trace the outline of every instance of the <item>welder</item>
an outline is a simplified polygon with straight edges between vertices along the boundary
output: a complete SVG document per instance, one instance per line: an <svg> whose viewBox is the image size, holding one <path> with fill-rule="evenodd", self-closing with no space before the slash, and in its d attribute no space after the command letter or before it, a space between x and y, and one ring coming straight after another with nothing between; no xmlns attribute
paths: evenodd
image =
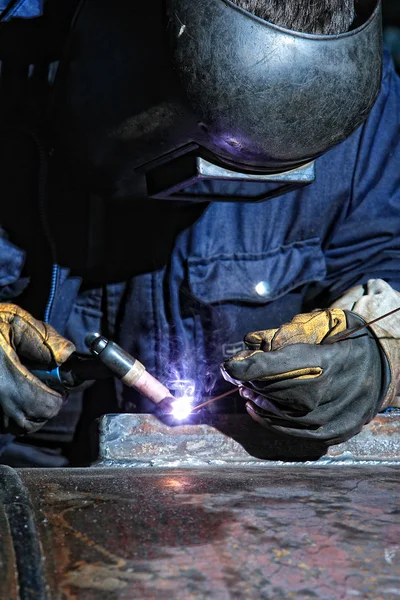
<svg viewBox="0 0 400 600"><path fill-rule="evenodd" d="M42 446L46 430L86 433L87 424L104 411L148 411L153 409L140 395L112 378L97 382L63 404L63 396L37 379L26 366L27 361L60 366L74 353L88 355L87 335L98 331L137 358L166 386L177 380L194 380L199 397L227 391L232 382L240 387L248 413L270 431L334 444L353 436L380 411L400 405L396 395L400 369L400 318L398 314L334 344L335 337L400 306L400 84L388 53L382 49L380 0L149 0L138 2L94 0L26 2L26 13L16 13L17 3L7 4L0 23L1 95L1 151L0 184L2 201L0 251L0 398L3 457L16 446L11 435L42 430Z"/></svg>

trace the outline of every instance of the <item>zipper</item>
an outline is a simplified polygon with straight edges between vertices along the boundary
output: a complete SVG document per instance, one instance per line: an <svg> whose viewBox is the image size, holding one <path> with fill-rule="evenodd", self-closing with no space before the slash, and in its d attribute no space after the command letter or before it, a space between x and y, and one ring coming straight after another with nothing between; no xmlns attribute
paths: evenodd
<svg viewBox="0 0 400 600"><path fill-rule="evenodd" d="M52 271L50 286L49 296L44 315L44 322L49 323L50 318L56 294L60 271L60 268L58 264L53 264Z"/></svg>

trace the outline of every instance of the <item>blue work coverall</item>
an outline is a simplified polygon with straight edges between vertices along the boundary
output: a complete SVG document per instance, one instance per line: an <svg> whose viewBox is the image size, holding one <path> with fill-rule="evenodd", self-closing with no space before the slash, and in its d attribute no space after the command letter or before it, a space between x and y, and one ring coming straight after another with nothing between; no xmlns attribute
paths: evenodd
<svg viewBox="0 0 400 600"><path fill-rule="evenodd" d="M194 379L199 395L223 391L227 385L219 375L219 364L243 348L242 338L247 332L279 326L298 313L327 306L354 285L379 277L400 291L400 81L386 51L382 87L378 100L367 120L351 137L316 160L316 182L309 186L259 204L235 202L211 203L199 220L178 235L167 265L162 269L137 275L129 280L79 292L80 278L69 277L66 268L59 267L47 313L49 322L62 334L75 342L78 352L88 352L83 341L87 332L101 331L107 322L107 333L118 343L144 363L150 372L167 384L177 378ZM0 242L0 283L5 291L2 298L18 304L18 297L12 298L12 289L17 289L24 258L20 250L4 238ZM120 386L118 390L120 410L131 410L138 406L133 390ZM148 410L148 405L142 403L141 410Z"/></svg>

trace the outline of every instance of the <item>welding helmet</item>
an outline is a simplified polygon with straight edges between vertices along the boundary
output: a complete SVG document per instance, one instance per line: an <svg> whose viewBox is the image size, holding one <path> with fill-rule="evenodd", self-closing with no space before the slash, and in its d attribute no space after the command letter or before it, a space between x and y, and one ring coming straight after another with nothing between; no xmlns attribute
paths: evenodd
<svg viewBox="0 0 400 600"><path fill-rule="evenodd" d="M296 32L264 21L227 0L145 0L137 2L98 0L82 1L72 28L67 52L56 82L55 123L58 143L83 176L90 178L89 186L112 198L145 197L198 201L221 200L259 201L313 181L315 159L346 138L366 119L379 93L382 71L381 5L379 0L366 0L357 4L359 12L351 30L339 35L317 35Z"/></svg>

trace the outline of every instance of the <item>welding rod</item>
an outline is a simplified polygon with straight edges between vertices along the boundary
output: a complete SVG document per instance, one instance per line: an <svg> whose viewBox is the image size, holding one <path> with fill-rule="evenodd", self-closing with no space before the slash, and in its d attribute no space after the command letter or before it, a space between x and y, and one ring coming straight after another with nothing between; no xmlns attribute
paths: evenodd
<svg viewBox="0 0 400 600"><path fill-rule="evenodd" d="M329 344L335 343L346 339L355 333L359 332L380 321L400 311L400 307L399 307L375 319L356 328L350 330L346 333L338 337L335 337L331 339L327 338L324 343Z"/></svg>
<svg viewBox="0 0 400 600"><path fill-rule="evenodd" d="M135 389L144 396L160 408L167 408L174 399L168 389L148 372L142 363L129 354L118 345L99 334L89 334L86 338L86 343L89 348L91 353L96 357L119 379L126 385Z"/></svg>
<svg viewBox="0 0 400 600"><path fill-rule="evenodd" d="M235 388L234 388L227 392L214 398L212 398L204 402L199 405L193 407L193 411L204 407L208 405L224 398L230 395L239 391L241 389L239 387Z"/></svg>

